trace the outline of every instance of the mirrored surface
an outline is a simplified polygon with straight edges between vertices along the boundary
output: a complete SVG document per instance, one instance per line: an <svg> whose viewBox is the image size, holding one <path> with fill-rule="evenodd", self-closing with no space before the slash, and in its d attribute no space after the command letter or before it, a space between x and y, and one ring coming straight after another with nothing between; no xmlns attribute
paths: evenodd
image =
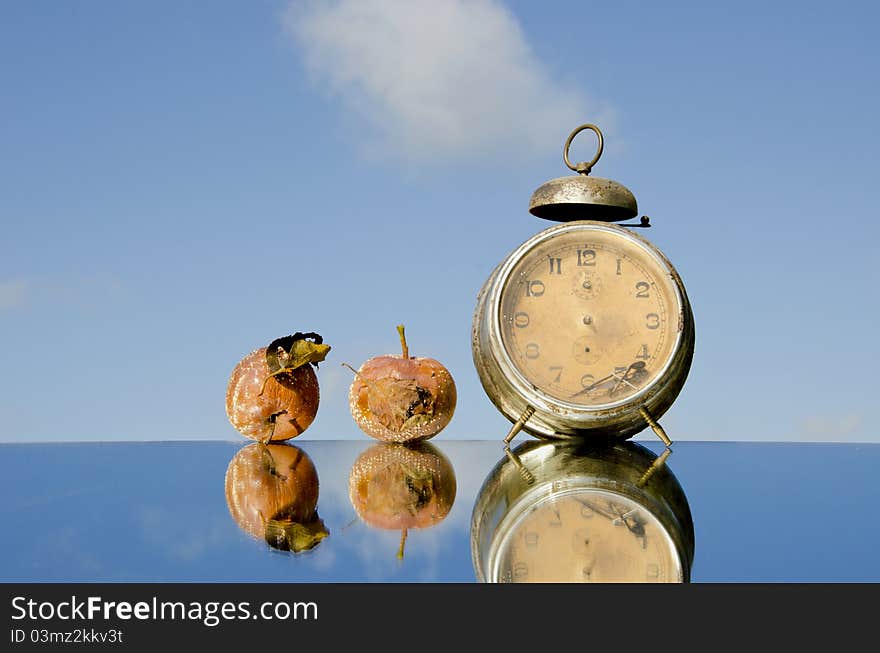
<svg viewBox="0 0 880 653"><path fill-rule="evenodd" d="M438 437L422 450L401 451L369 441L298 440L264 451L252 442L185 442L0 445L0 518L4 527L0 548L0 578L7 581L263 581L300 582L475 582L477 577L471 554L472 516L486 479L507 457L498 439L445 442ZM876 551L879 486L875 475L880 463L880 445L685 442L676 444L665 465L683 489L692 518L695 544L690 582L880 582L880 563ZM637 444L655 457L664 451L659 441ZM531 438L517 439L514 450L530 444Z"/></svg>
<svg viewBox="0 0 880 653"><path fill-rule="evenodd" d="M588 582L623 583L688 582L694 554L694 527L686 495L666 463L672 451L667 449L659 456L632 441L565 441L527 442L513 450L505 449L506 458L496 465L479 491L473 513L471 529L472 556L477 579L484 582Z"/></svg>

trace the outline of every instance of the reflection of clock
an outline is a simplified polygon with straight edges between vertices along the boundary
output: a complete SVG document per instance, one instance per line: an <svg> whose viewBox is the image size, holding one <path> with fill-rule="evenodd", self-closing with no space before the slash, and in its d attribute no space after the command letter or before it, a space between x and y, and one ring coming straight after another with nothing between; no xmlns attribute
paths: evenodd
<svg viewBox="0 0 880 653"><path fill-rule="evenodd" d="M636 200L628 189L611 180L585 176L601 153L601 133L594 125L585 125L572 133L564 151L567 164L570 139L583 128L592 128L600 138L600 152L591 164L569 165L584 175L556 179L545 184L534 193L530 210L540 217L567 222L542 231L515 249L493 272L479 294L473 322L472 356L485 391L502 413L530 433L547 437L580 437L586 433L626 438L650 425L668 409L681 390L690 368L694 345L693 316L682 280L669 261L653 244L629 229L609 223L637 215Z"/></svg>
<svg viewBox="0 0 880 653"><path fill-rule="evenodd" d="M478 580L488 582L689 582L694 549L693 525L687 500L680 484L664 464L669 451L659 458L647 449L632 442L594 443L561 442L524 443L498 464L483 485L474 508L471 535L472 558Z"/></svg>

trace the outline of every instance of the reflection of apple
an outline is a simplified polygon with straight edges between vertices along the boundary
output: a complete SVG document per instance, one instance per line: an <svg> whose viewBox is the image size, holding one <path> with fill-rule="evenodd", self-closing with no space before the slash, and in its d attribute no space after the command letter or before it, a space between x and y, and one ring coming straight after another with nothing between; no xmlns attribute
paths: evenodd
<svg viewBox="0 0 880 653"><path fill-rule="evenodd" d="M242 530L278 549L298 552L312 548L329 534L317 513L318 477L312 460L300 449L291 445L254 443L241 448L229 463L225 479L225 495L230 514Z"/></svg>
<svg viewBox="0 0 880 653"><path fill-rule="evenodd" d="M398 557L402 558L408 529L431 527L442 521L448 514L455 500L456 482L451 462L432 444L422 442L414 444L377 444L360 455L353 465L349 480L349 498L360 518L369 525L381 529L398 530L402 532Z"/></svg>
<svg viewBox="0 0 880 653"><path fill-rule="evenodd" d="M431 438L445 428L453 416L457 398L455 382L449 371L440 363L432 358L410 356L403 328L401 324L398 328L402 351L401 356L389 355L377 356L366 361L357 372L349 392L350 410L359 428L372 437L385 442L410 442Z"/></svg>

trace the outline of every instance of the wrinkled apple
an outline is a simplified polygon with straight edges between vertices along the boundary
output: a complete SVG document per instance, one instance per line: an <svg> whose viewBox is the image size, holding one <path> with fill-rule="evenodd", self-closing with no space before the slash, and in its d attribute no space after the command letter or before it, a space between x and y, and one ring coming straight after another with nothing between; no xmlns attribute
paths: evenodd
<svg viewBox="0 0 880 653"><path fill-rule="evenodd" d="M408 442L428 439L434 436L447 426L453 415L457 397L455 384L452 376L444 366L433 358L410 357L403 327L397 326L403 354L378 356L368 360L357 371L349 392L349 403L352 416L361 430L375 439L387 442Z"/></svg>
<svg viewBox="0 0 880 653"><path fill-rule="evenodd" d="M275 340L266 347L255 350L243 358L232 371L226 392L226 411L231 424L244 436L266 443L285 440L298 436L313 422L319 406L319 385L314 369L326 356L330 349L316 333L297 333Z"/></svg>

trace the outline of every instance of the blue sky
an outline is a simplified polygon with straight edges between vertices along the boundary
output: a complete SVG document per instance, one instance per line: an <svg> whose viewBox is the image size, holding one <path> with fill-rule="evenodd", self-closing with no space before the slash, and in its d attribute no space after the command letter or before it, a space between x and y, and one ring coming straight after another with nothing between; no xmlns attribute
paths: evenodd
<svg viewBox="0 0 880 653"><path fill-rule="evenodd" d="M398 350L395 324L406 323L411 353L441 359L458 383L456 417L438 439L501 438L509 425L485 397L472 363L469 338L476 293L495 265L518 244L549 224L527 214L528 198L540 183L568 172L561 162L561 144L574 126L591 120L604 128L607 148L595 172L629 186L655 226L645 234L667 254L684 278L694 310L697 336L695 361L685 388L663 421L673 440L783 440L880 441L871 417L877 405L872 389L878 360L878 225L876 214L880 49L874 36L879 11L873 3L787 3L401 2L333 2L6 3L0 11L0 226L0 441L236 439L223 407L228 373L247 352L293 331L318 331L333 348L318 372L323 397L317 418L302 439L365 438L348 414L347 391L352 374L340 366Z"/></svg>

